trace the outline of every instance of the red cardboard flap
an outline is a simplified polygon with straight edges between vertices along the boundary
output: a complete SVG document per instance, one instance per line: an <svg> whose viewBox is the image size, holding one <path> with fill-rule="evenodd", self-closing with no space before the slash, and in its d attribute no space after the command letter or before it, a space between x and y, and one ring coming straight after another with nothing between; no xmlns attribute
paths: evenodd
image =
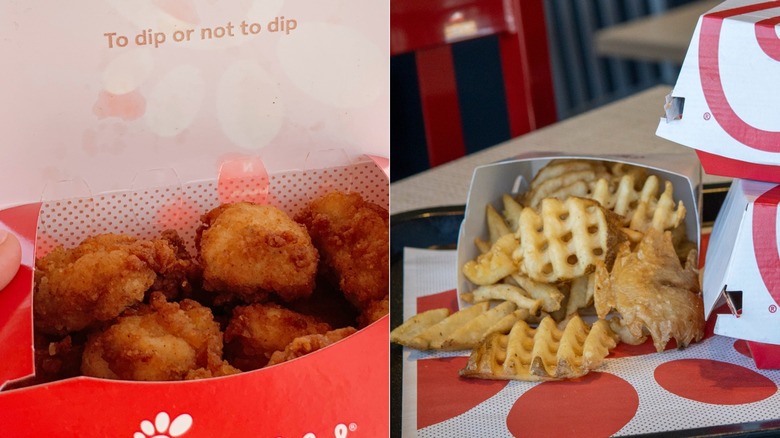
<svg viewBox="0 0 780 438"><path fill-rule="evenodd" d="M312 437L364 438L386 436L389 426L389 390L388 386L389 364L389 317L385 317L343 341L298 359L272 367L216 379L176 382L124 382L80 377L40 386L0 393L0 410L3 414L3 435L17 437L66 436L184 436L188 437L243 436L295 438Z"/></svg>
<svg viewBox="0 0 780 438"><path fill-rule="evenodd" d="M0 369L0 388L7 382L34 374L34 359L31 341L33 334L31 313L34 260L32 244L35 240L37 220L41 204L30 204L0 211L0 227L4 226L22 242L22 265L13 280L4 289L0 290L0 355L3 359L3 365Z"/></svg>

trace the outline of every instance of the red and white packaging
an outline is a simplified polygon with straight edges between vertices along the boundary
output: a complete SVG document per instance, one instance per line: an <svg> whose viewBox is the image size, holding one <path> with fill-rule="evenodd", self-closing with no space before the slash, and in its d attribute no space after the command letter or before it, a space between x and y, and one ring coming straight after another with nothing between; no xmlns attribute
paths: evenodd
<svg viewBox="0 0 780 438"><path fill-rule="evenodd" d="M0 54L12 66L0 73L2 142L0 160L0 229L11 231L22 243L22 265L12 282L0 292L0 387L34 374L32 298L34 260L57 244L72 247L85 237L104 232L122 232L144 238L175 227L191 246L199 215L221 203L243 200L268 203L294 215L311 199L333 189L359 192L369 201L389 207L389 8L386 0L250 1L220 4L205 0L120 2L91 0L75 6L34 0L23 4L5 2L0 9ZM187 382L128 382L79 377L31 387L0 391L3 436L114 436L141 437L260 436L299 438L386 436L389 429L388 317L384 318L340 342L285 364L225 377Z"/></svg>
<svg viewBox="0 0 780 438"><path fill-rule="evenodd" d="M774 27L780 20L780 5L775 1L728 0L700 17L678 78L667 104L666 117L661 120L656 131L659 136L696 149L705 170L708 174L765 181L780 182L780 121L775 116L780 98L780 83L776 80L780 72L780 40Z"/></svg>
<svg viewBox="0 0 780 438"><path fill-rule="evenodd" d="M706 315L710 315L721 299L729 302L732 315L719 315L715 329L716 334L747 340L757 368L780 368L780 335L774 329L780 321L776 313L780 302L780 293L774 291L779 285L780 261L778 257L776 183L780 183L780 122L775 115L780 108L777 103L780 99L780 39L775 28L780 21L780 4L770 1L728 0L700 17L677 82L666 104L666 117L661 119L656 132L659 136L696 149L706 173L735 178L726 200L715 223L706 257L703 285Z"/></svg>
<svg viewBox="0 0 780 438"><path fill-rule="evenodd" d="M770 328L780 326L780 317L777 304L780 300L780 256L778 256L777 209L780 202L780 186L773 183L734 179L714 226L710 239L703 279L705 313L708 317L721 300L725 299L733 313L717 315L715 333L746 340L757 367L767 369L780 368L780 332Z"/></svg>

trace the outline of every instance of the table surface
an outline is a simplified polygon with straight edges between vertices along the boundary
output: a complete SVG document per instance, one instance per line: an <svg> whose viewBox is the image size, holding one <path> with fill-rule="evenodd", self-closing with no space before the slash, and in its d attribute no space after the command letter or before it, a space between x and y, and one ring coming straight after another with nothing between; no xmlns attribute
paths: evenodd
<svg viewBox="0 0 780 438"><path fill-rule="evenodd" d="M717 0L701 0L676 7L661 15L651 16L608 27L596 33L594 37L595 52L602 56L617 57L645 61L672 61L681 65L686 53L698 20L699 16L721 3Z"/></svg>
<svg viewBox="0 0 780 438"><path fill-rule="evenodd" d="M475 167L515 156L521 153L534 151L553 152L574 152L593 155L597 154L656 153L689 153L695 156L695 150L656 136L655 132L663 111L665 96L671 92L671 86L657 86L647 90L511 140L401 180L391 184L391 214L431 207L465 204L472 174ZM704 184L727 182L731 179L704 174Z"/></svg>

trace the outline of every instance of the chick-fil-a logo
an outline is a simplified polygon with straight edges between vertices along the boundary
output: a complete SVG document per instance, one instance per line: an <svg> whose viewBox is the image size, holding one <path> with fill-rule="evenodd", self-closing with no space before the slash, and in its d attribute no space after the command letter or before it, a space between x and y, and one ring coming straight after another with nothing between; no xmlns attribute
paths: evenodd
<svg viewBox="0 0 780 438"><path fill-rule="evenodd" d="M699 43L699 69L704 95L712 115L729 135L748 147L768 152L780 152L780 132L763 130L750 125L739 117L731 106L726 97L721 79L719 64L719 41L724 19L735 16L753 13L762 10L780 7L778 1L769 1L706 14L702 19ZM780 61L780 40L775 31L775 25L780 22L780 17L772 17L755 22L755 35L760 48L772 59Z"/></svg>
<svg viewBox="0 0 780 438"><path fill-rule="evenodd" d="M333 438L348 438L349 432L353 432L357 430L357 424L353 423L345 424L341 423L336 425L333 431ZM318 435L310 432L305 434L302 438L318 438ZM284 438L279 436L276 438Z"/></svg>
<svg viewBox="0 0 780 438"><path fill-rule="evenodd" d="M757 265L764 284L775 302L780 304L780 256L777 245L777 210L780 203L780 184L759 196L754 203L754 208L752 224L752 236ZM769 311L773 313L778 309L770 307Z"/></svg>

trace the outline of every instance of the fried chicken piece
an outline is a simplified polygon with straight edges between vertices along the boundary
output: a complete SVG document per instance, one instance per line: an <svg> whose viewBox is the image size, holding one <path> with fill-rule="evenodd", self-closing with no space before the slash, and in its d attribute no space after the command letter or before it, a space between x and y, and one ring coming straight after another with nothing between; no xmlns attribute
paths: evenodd
<svg viewBox="0 0 780 438"><path fill-rule="evenodd" d="M257 303L246 306L236 307L233 311L233 315L225 331L225 351L228 361L234 366L244 371L256 369L266 366L272 354L277 351L282 350L296 338L307 335L316 334L324 334L332 329L329 325L311 316L301 314L272 303L261 304Z"/></svg>
<svg viewBox="0 0 780 438"><path fill-rule="evenodd" d="M389 226L387 210L371 203L365 202L358 193L350 193L332 192L311 202L307 208L296 216L297 221L305 224L324 263L334 274L340 288L348 300L359 309L365 309L372 301L380 300L388 294L389 286Z"/></svg>
<svg viewBox="0 0 780 438"><path fill-rule="evenodd" d="M290 302L283 303L285 307L299 313L312 316L320 321L328 323L332 327L338 327L357 326L357 319L360 313L344 296L339 289L337 285L327 279L322 273L318 273L315 289L311 296Z"/></svg>
<svg viewBox="0 0 780 438"><path fill-rule="evenodd" d="M142 305L138 309L120 317L115 324L102 331L92 334L87 341L83 354L81 370L84 375L110 379L146 381L171 381L184 379L192 372L214 375L221 373L224 366L222 357L223 337L218 324L214 320L210 309L186 298L179 303L167 303L162 292L151 293L149 305Z"/></svg>
<svg viewBox="0 0 780 438"><path fill-rule="evenodd" d="M282 350L274 352L271 356L267 366L269 366L284 362L300 357L325 347L345 338L355 333L356 329L352 327L346 327L326 332L325 334L315 334L303 336L296 338Z"/></svg>
<svg viewBox="0 0 780 438"><path fill-rule="evenodd" d="M177 300L183 298L192 298L195 289L199 286L202 281L202 272L199 265L195 259L186 249L186 245L183 240L175 230L166 230L161 233L160 238L168 243L175 252L176 259L175 262L167 264L164 270L158 270L158 276L150 290L163 292L168 300Z"/></svg>
<svg viewBox="0 0 780 438"><path fill-rule="evenodd" d="M209 368L201 368L194 370L190 370L185 376L184 380L194 380L217 377L221 377L240 373L242 371L232 366L228 362L223 360L221 364L217 366Z"/></svg>
<svg viewBox="0 0 780 438"><path fill-rule="evenodd" d="M197 276L197 267L182 247L176 247L182 242L175 233L167 232L168 239L145 240L119 234L105 234L86 239L78 246L69 250L59 247L36 262L34 306L36 328L45 333L59 335L88 328L113 319L125 309L141 301L145 292L156 285L169 296L179 295L179 291L190 287L190 278ZM179 241L172 244L170 239L174 237Z"/></svg>
<svg viewBox="0 0 780 438"><path fill-rule="evenodd" d="M45 342L45 348L35 348L36 368L36 375L40 376L46 381L52 381L72 377L79 375L81 361L81 357L83 350L83 338L80 344L74 342L72 337L68 335L60 341Z"/></svg>
<svg viewBox="0 0 780 438"><path fill-rule="evenodd" d="M358 323L360 328L363 328L380 319L389 313L389 296L385 296L383 299L371 302L361 313L358 318Z"/></svg>
<svg viewBox="0 0 780 438"><path fill-rule="evenodd" d="M635 343L644 338L646 332L651 335L657 351L663 351L671 338L676 340L678 348L682 348L693 342L701 340L704 334L704 316L702 295L696 270L697 252L693 250L689 252L685 266L681 265L672 242L671 233L649 229L634 252L630 251L628 243L623 244L618 252L618 256L610 274L603 266L597 267L594 301L599 318L604 319L613 308L620 316L619 324L628 331L620 336Z"/></svg>
<svg viewBox="0 0 780 438"><path fill-rule="evenodd" d="M68 335L63 338L34 333L34 342L35 376L23 383L16 381L14 386L7 386L3 389L16 388L55 381L80 375L81 358L85 341L83 333Z"/></svg>
<svg viewBox="0 0 780 438"><path fill-rule="evenodd" d="M218 207L201 217L203 224L199 230L197 242L203 273L204 289L214 292L229 292L237 295L247 302L264 301L272 291L286 301L309 296L314 288L319 256L305 228L295 222L284 212L272 206L242 202Z"/></svg>
<svg viewBox="0 0 780 438"><path fill-rule="evenodd" d="M181 268L175 249L165 240L144 240L120 234L106 234L86 239L73 249L56 248L50 253L36 262L34 304L35 327L43 333L55 335L62 335L92 327L115 318L125 309L142 301L147 290L162 276L173 274Z"/></svg>

